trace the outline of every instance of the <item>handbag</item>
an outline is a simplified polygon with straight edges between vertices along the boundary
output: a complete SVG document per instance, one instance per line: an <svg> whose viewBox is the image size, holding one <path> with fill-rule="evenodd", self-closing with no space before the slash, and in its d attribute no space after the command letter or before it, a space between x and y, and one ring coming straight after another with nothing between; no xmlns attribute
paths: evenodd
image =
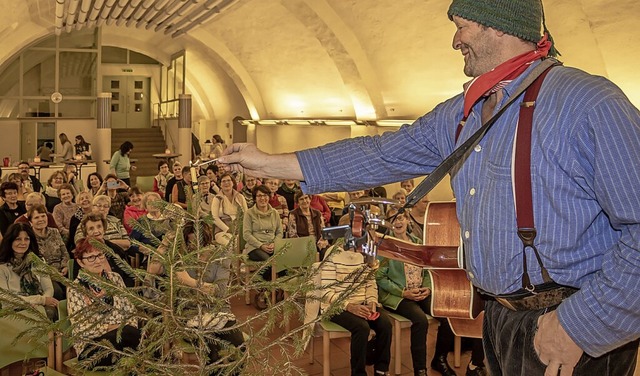
<svg viewBox="0 0 640 376"><path fill-rule="evenodd" d="M218 234L219 233L225 232L232 233L234 232L235 222L231 216L226 214L221 214L223 215L219 215L219 217L228 228L228 231L224 231L217 226L215 226L214 231L214 236ZM220 208L222 209L223 207L222 198L219 196L215 196L215 200L216 199L220 201Z"/></svg>

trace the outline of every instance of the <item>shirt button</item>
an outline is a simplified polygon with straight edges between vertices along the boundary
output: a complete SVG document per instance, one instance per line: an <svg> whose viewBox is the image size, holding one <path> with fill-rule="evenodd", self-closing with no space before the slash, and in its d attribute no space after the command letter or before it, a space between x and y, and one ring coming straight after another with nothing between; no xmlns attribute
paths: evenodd
<svg viewBox="0 0 640 376"><path fill-rule="evenodd" d="M473 196L474 196L476 192L475 188L471 188L469 192L470 195Z"/></svg>
<svg viewBox="0 0 640 376"><path fill-rule="evenodd" d="M469 231L465 231L464 235L465 239L469 239L470 237L470 233Z"/></svg>
<svg viewBox="0 0 640 376"><path fill-rule="evenodd" d="M468 273L470 279L474 279L475 277L473 273L471 272Z"/></svg>
<svg viewBox="0 0 640 376"><path fill-rule="evenodd" d="M476 145L474 149L476 153L477 152L481 152L482 150L482 146L480 145Z"/></svg>

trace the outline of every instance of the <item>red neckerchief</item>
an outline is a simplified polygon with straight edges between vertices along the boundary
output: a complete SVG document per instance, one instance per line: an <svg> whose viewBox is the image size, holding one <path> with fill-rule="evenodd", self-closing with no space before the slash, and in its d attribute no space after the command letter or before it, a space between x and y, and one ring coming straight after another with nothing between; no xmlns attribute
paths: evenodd
<svg viewBox="0 0 640 376"><path fill-rule="evenodd" d="M475 103L481 98L487 96L500 90L513 80L523 73L533 62L547 56L552 44L545 33L541 40L537 44L537 49L517 56L501 64L490 71L477 77L465 84L464 99L464 118L466 119Z"/></svg>
<svg viewBox="0 0 640 376"><path fill-rule="evenodd" d="M464 84L464 115L457 127L455 137L456 143L474 104L481 98L488 96L500 90L524 72L531 64L537 60L547 56L552 46L552 42L549 41L546 32L537 44L537 49L517 56L505 62L488 72Z"/></svg>

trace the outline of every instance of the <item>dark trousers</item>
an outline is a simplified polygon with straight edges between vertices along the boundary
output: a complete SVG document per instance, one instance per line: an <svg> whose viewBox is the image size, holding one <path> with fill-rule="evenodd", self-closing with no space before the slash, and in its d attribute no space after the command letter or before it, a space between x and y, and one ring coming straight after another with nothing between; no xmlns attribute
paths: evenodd
<svg viewBox="0 0 640 376"><path fill-rule="evenodd" d="M385 308L392 312L396 313L410 320L412 323L411 330L410 345L412 359L413 369L418 370L426 369L426 363L427 349L426 340L428 329L428 320L426 314L430 313L429 300L425 299L420 301L414 301L403 298L396 310ZM436 342L436 347L442 347L442 341L440 337L453 344L453 339L446 339L446 333L440 333L445 331L438 330L438 339ZM442 350L445 354L449 351Z"/></svg>
<svg viewBox="0 0 640 376"><path fill-rule="evenodd" d="M526 311L516 312L508 309L495 301L487 301L485 307L485 316L483 326L483 342L490 374L494 376L531 375L543 375L546 367L539 359L534 348L533 341L536 331L538 317L552 309L532 311ZM574 369L573 376L586 376L590 375L607 376L633 376L636 364L639 340L636 340L595 359L584 353Z"/></svg>
<svg viewBox="0 0 640 376"><path fill-rule="evenodd" d="M95 342L99 342L104 339L105 339L112 343L114 348L118 350L123 350L127 348L135 350L139 345L141 338L141 334L140 329L127 325L122 328L121 340L117 342L117 335L118 329L110 331L101 336L93 339ZM89 358L103 349L88 344L78 357L81 360ZM97 361L92 368L114 365L117 361L119 357L109 356L105 356Z"/></svg>
<svg viewBox="0 0 640 376"><path fill-rule="evenodd" d="M351 376L366 376L366 357L369 331L373 329L375 333L374 354L375 361L374 366L375 370L384 371L389 371L390 355L390 348L392 337L392 325L391 320L387 313L382 309L378 308L380 315L377 319L372 321L366 320L347 311L345 311L331 318L330 320L342 326L351 332L350 358L351 372Z"/></svg>
<svg viewBox="0 0 640 376"><path fill-rule="evenodd" d="M248 253L248 258L253 261L264 261L268 260L272 255L258 248L253 250ZM264 280L269 281L272 279L271 267L269 266L264 268L260 274ZM281 273L277 276L285 275Z"/></svg>

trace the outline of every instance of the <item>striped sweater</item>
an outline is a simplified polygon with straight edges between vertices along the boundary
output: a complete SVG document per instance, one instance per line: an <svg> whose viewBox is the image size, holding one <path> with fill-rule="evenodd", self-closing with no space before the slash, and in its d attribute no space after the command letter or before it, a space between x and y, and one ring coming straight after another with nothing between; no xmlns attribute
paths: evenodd
<svg viewBox="0 0 640 376"><path fill-rule="evenodd" d="M359 253L345 250L339 247L334 246L327 251L326 260L321 266L322 292L323 299L320 307L323 311L327 309L331 303L338 301L338 305L344 310L349 303L360 304L364 303L368 304L372 302L378 303L377 294L377 286L375 280L375 275L370 268L364 261L363 255Z"/></svg>

